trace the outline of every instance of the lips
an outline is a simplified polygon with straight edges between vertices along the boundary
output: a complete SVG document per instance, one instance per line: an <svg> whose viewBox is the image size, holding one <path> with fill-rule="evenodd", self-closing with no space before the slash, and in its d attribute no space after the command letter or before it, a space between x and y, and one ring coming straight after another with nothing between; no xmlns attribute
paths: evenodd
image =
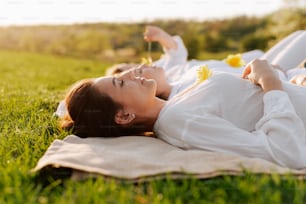
<svg viewBox="0 0 306 204"><path fill-rule="evenodd" d="M145 78L141 77L140 80L141 84L143 84L145 80Z"/></svg>

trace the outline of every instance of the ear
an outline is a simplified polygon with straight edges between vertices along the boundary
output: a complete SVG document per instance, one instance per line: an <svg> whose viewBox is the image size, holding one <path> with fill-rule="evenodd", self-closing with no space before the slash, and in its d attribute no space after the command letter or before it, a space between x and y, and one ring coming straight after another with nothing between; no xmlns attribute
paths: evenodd
<svg viewBox="0 0 306 204"><path fill-rule="evenodd" d="M121 109L122 110L120 110L115 114L115 118L114 119L117 124L122 125L127 125L131 123L135 118L135 114Z"/></svg>

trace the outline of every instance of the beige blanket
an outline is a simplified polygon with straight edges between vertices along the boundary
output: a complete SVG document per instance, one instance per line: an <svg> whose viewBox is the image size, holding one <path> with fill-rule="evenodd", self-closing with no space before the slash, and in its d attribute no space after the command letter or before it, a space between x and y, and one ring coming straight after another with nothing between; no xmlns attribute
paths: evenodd
<svg viewBox="0 0 306 204"><path fill-rule="evenodd" d="M90 174L107 176L132 180L142 179L168 175L175 177L190 175L200 178L206 178L219 175L232 174L240 174L245 171L256 173L270 173L302 175L306 176L306 169L302 170L294 170L282 167L261 159L241 157L199 150L183 150L168 144L158 139L151 137L134 136L115 138L90 138L82 139L73 135L69 135L63 140L55 140L37 164L34 171L38 171L47 166L73 168L76 178L80 175L84 176Z"/></svg>

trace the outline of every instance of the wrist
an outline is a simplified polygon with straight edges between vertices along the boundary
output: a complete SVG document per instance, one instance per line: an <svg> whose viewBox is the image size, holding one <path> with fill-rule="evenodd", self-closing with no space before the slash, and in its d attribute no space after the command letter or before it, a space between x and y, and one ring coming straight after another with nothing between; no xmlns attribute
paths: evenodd
<svg viewBox="0 0 306 204"><path fill-rule="evenodd" d="M280 79L279 79L275 77L267 77L260 82L262 83L259 83L265 93L266 92L273 90L283 90L282 84Z"/></svg>
<svg viewBox="0 0 306 204"><path fill-rule="evenodd" d="M165 34L163 38L160 41L160 43L164 48L169 49L177 49L177 44L175 40L174 41L173 37L168 34Z"/></svg>

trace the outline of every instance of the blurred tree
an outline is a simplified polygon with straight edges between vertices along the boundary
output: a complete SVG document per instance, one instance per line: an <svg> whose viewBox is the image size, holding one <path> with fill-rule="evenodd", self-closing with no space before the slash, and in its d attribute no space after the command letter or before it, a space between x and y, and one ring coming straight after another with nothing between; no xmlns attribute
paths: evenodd
<svg viewBox="0 0 306 204"><path fill-rule="evenodd" d="M226 40L225 36L218 32L210 32L204 36L204 50L212 52L218 52L226 50L228 47L227 42L227 38Z"/></svg>
<svg viewBox="0 0 306 204"><path fill-rule="evenodd" d="M186 45L188 52L188 59L194 59L198 57L200 49L200 46L199 41L197 37L193 37L195 38L191 38L186 41Z"/></svg>
<svg viewBox="0 0 306 204"><path fill-rule="evenodd" d="M268 45L269 39L270 41L273 37L272 36L258 35L248 35L244 37L241 42L241 50L244 51L254 50L255 49L266 50L266 49Z"/></svg>
<svg viewBox="0 0 306 204"><path fill-rule="evenodd" d="M126 60L130 61L145 56L148 49L148 45L143 39L143 33L145 26L149 24L159 26L168 32L172 35L178 34L182 37L189 52L189 59L202 56L202 52L212 52L214 56L216 52L230 51L231 52L255 49L267 49L287 35L297 30L306 29L306 11L305 7L296 6L306 2L306 0L283 0L287 8L282 9L260 18L241 16L233 18L218 20L209 20L200 22L196 21L177 20L158 20L150 22L134 23L104 23L65 25L51 26L16 26L0 28L0 49L13 50L21 50L82 57L104 59L109 59L121 61ZM156 56L162 50L158 43L152 43L152 55ZM131 57L127 57L126 53L136 53L136 56ZM125 58L119 59L119 53L125 53Z"/></svg>
<svg viewBox="0 0 306 204"><path fill-rule="evenodd" d="M267 26L265 26L265 28L264 32L275 37L270 43L269 41L269 46L271 46L284 37L297 30L305 29L306 27L306 9L300 8L284 8L286 9L281 9L276 12L271 14L266 17L268 22Z"/></svg>
<svg viewBox="0 0 306 204"><path fill-rule="evenodd" d="M80 35L75 38L75 51L77 51L80 55L87 56L97 55L98 54L105 49L107 49L111 47L110 43L109 45L109 38L108 40L107 36L103 35L99 32L94 30L87 30L87 31Z"/></svg>

